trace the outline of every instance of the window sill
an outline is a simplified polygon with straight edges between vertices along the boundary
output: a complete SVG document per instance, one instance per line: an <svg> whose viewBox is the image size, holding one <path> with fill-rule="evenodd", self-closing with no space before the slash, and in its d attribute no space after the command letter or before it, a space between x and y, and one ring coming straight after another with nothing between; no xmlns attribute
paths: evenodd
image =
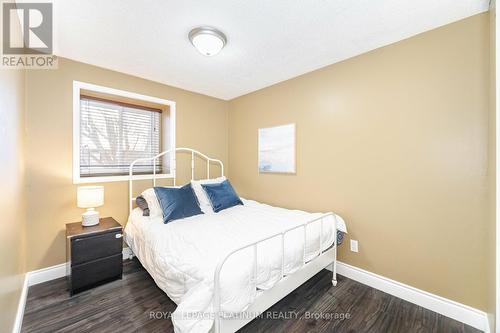
<svg viewBox="0 0 500 333"><path fill-rule="evenodd" d="M129 181L130 179L135 180L153 180L153 174L147 174L145 175L135 175L131 178L127 175L113 176L109 176L87 177L83 177L77 176L73 178L73 184L101 183L106 182L110 182ZM155 179L163 179L174 178L174 175L170 173L171 174L157 174Z"/></svg>

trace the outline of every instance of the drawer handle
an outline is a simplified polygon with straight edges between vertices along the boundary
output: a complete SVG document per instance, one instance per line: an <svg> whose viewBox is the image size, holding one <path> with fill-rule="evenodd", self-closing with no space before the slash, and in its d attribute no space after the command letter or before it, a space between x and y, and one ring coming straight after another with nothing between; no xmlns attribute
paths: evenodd
<svg viewBox="0 0 500 333"><path fill-rule="evenodd" d="M117 238L118 239L123 237L123 235L121 234L115 234L115 238Z"/></svg>

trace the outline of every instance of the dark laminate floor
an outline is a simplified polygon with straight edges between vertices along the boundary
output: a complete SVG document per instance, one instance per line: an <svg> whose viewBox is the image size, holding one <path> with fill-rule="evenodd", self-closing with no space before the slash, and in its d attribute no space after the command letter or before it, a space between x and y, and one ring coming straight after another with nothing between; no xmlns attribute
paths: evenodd
<svg viewBox="0 0 500 333"><path fill-rule="evenodd" d="M337 287L331 286L331 272L324 270L315 276L274 306L260 318L252 321L239 332L406 332L479 332L473 328L341 276ZM23 321L22 332L174 332L170 319L150 319L150 311L172 312L176 305L156 286L151 278L136 259L124 262L124 276L123 280L113 282L82 293L71 298L66 290L66 282L64 278L30 287ZM332 317L336 314L349 314L349 319L311 319L306 317L312 313ZM272 319L273 315L278 317L288 315L291 319Z"/></svg>

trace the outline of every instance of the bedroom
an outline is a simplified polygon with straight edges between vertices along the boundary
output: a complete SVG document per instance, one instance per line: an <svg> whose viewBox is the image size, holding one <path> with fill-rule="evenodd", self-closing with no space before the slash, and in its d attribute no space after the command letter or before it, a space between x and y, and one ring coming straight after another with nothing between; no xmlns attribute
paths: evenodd
<svg viewBox="0 0 500 333"><path fill-rule="evenodd" d="M0 71L0 146L3 219L0 242L0 332L110 331L141 332L271 331L362 332L500 332L498 286L496 163L496 21L494 1L293 1L253 2L231 1L150 1L140 6L134 1L58 1L2 2L2 67ZM220 284L214 274L226 255L233 255L220 269Z"/></svg>

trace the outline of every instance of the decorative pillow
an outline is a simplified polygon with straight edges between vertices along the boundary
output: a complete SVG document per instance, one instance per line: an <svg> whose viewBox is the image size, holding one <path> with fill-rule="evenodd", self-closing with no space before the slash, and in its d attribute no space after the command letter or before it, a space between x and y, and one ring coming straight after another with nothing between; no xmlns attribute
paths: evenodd
<svg viewBox="0 0 500 333"><path fill-rule="evenodd" d="M163 218L164 224L174 220L185 218L196 215L203 214L199 206L191 184L188 184L180 188L156 187L154 189L163 212Z"/></svg>
<svg viewBox="0 0 500 333"><path fill-rule="evenodd" d="M206 214L214 213L212 208L211 203L206 193L202 187L202 184L219 184L226 180L226 177L222 176L214 179L198 180L191 180L191 184L199 203L201 210Z"/></svg>
<svg viewBox="0 0 500 333"><path fill-rule="evenodd" d="M150 212L147 201L145 199L142 195L136 198L136 203L139 208L143 211L143 216L150 216Z"/></svg>
<svg viewBox="0 0 500 333"><path fill-rule="evenodd" d="M233 188L228 180L226 180L219 184L203 184L201 185L205 191L211 203L212 208L216 213L222 210L238 205L243 205L243 203Z"/></svg>

